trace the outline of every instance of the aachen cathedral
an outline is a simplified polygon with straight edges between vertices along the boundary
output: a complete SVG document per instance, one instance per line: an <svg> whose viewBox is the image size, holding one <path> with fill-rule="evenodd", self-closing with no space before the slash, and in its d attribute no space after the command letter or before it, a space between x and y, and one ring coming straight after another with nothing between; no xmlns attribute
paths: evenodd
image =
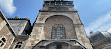
<svg viewBox="0 0 111 49"><path fill-rule="evenodd" d="M28 18L20 18L17 16L14 18L8 18L3 15L2 11L0 11L0 49L111 49L111 34L107 32L103 32L99 31L94 33L90 32L92 34L89 36L87 36L85 31L84 26L82 23L78 14L78 12L74 7L73 1L63 0L45 0L43 4L43 7L40 11L39 9L39 13L34 23L32 27L30 21Z"/></svg>

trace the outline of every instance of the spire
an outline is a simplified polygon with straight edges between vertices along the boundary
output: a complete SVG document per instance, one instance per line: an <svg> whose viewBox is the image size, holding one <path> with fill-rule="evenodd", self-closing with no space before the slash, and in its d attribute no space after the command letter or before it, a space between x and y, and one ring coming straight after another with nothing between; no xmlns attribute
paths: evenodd
<svg viewBox="0 0 111 49"><path fill-rule="evenodd" d="M15 16L15 18L18 18L18 16Z"/></svg>

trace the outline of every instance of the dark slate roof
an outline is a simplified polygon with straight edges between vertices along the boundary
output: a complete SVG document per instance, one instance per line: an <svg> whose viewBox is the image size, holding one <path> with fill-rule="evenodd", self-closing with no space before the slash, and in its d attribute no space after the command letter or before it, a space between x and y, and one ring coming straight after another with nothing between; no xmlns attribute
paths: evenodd
<svg viewBox="0 0 111 49"><path fill-rule="evenodd" d="M99 32L92 33L89 37L91 43L93 43L107 38L111 38L111 34L107 32L103 32L97 31Z"/></svg>
<svg viewBox="0 0 111 49"><path fill-rule="evenodd" d="M8 20L11 25L11 26L15 33L15 35L21 35L23 32L28 22L31 27L31 25L30 20L27 18L8 18Z"/></svg>

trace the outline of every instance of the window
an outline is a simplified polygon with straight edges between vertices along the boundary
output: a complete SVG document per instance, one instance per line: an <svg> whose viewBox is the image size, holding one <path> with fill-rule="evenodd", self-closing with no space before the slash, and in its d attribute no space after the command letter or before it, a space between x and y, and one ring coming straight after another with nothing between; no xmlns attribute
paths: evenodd
<svg viewBox="0 0 111 49"><path fill-rule="evenodd" d="M0 40L0 47L1 47L5 44L6 40L7 39L3 38Z"/></svg>
<svg viewBox="0 0 111 49"><path fill-rule="evenodd" d="M63 27L63 25L58 24L53 27L52 28L52 33L51 38L54 39L65 39L66 38L65 27Z"/></svg>
<svg viewBox="0 0 111 49"><path fill-rule="evenodd" d="M5 42L6 42L5 38L2 38L2 41Z"/></svg>
<svg viewBox="0 0 111 49"><path fill-rule="evenodd" d="M16 46L14 47L17 48L21 48L22 44L22 42L18 42Z"/></svg>

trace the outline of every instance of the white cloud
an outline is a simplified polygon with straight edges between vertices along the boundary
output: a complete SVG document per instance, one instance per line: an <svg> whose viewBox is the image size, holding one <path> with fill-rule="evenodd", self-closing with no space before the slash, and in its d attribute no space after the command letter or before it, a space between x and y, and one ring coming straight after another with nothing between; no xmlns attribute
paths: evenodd
<svg viewBox="0 0 111 49"><path fill-rule="evenodd" d="M111 33L111 28L107 31L110 33Z"/></svg>
<svg viewBox="0 0 111 49"><path fill-rule="evenodd" d="M12 15L16 10L16 8L13 4L13 0L0 0L0 6L4 11L5 9L5 13L6 12L10 15Z"/></svg>
<svg viewBox="0 0 111 49"><path fill-rule="evenodd" d="M107 31L110 27L111 29L111 15L110 14L111 12L108 13L103 16L100 16L100 17L90 24L88 24L90 25L85 28L88 35L89 35L90 30L95 31L93 32L98 31Z"/></svg>

